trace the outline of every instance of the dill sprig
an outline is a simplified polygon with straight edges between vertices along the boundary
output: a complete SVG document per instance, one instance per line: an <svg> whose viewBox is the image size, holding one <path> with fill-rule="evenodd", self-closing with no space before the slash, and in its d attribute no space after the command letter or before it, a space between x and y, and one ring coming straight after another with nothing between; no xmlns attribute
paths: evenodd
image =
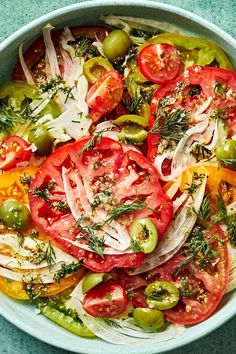
<svg viewBox="0 0 236 354"><path fill-rule="evenodd" d="M76 51L75 55L78 57L82 57L86 54L87 54L88 51L90 46L90 41L88 37L84 36L82 36L78 44L79 46L79 50Z"/></svg>
<svg viewBox="0 0 236 354"><path fill-rule="evenodd" d="M196 260L197 256L200 255L204 258L210 256L214 258L217 258L218 256L217 252L209 245L215 240L216 236L215 235L208 239L205 238L202 229L198 226L196 226L193 230L189 239L188 242L185 243L183 247L183 253L188 257L176 267L172 274L174 278L178 277L178 276L188 264L195 260Z"/></svg>
<svg viewBox="0 0 236 354"><path fill-rule="evenodd" d="M111 130L113 128L106 128L99 132L92 135L90 139L84 144L83 149L76 155L79 156L80 156L86 152L90 151L91 150L95 147L96 144L100 144L104 133Z"/></svg>
<svg viewBox="0 0 236 354"><path fill-rule="evenodd" d="M56 78L46 82L39 86L42 92L47 92L49 93L51 98L53 98L59 91L63 92L66 96L65 100L65 104L67 102L68 98L70 98L74 99L74 97L72 93L73 87L69 87L59 74L58 76L57 74Z"/></svg>
<svg viewBox="0 0 236 354"><path fill-rule="evenodd" d="M49 270L51 270L53 265L54 264L55 264L56 259L56 255L53 247L52 246L50 240L48 244L48 245L45 251L45 257Z"/></svg>
<svg viewBox="0 0 236 354"><path fill-rule="evenodd" d="M228 215L226 207L222 194L219 192L217 196L217 212L216 217L219 221L223 221L224 223L227 227L229 235L229 240L232 245L236 246L236 214L235 214L231 216Z"/></svg>
<svg viewBox="0 0 236 354"><path fill-rule="evenodd" d="M79 270L81 267L81 262L77 263L72 262L72 263L66 265L65 263L62 264L60 269L55 273L53 279L57 282L64 278L68 275L72 274Z"/></svg>
<svg viewBox="0 0 236 354"><path fill-rule="evenodd" d="M0 133L11 133L16 124L20 123L24 123L27 119L32 119L29 114L28 109L27 110L25 109L19 112L14 112L14 110L9 105L4 102L3 101L0 105Z"/></svg>
<svg viewBox="0 0 236 354"><path fill-rule="evenodd" d="M116 328L121 328L121 325L116 322L116 321L109 319L104 319L105 324L106 324L111 327Z"/></svg>
<svg viewBox="0 0 236 354"><path fill-rule="evenodd" d="M29 186L32 180L33 176L29 175L26 175L25 171L23 175L24 176L20 176L20 183L23 185L25 185Z"/></svg>
<svg viewBox="0 0 236 354"><path fill-rule="evenodd" d="M63 201L59 201L51 203L51 207L56 210L62 212L66 212L70 210L70 208L67 202Z"/></svg>
<svg viewBox="0 0 236 354"><path fill-rule="evenodd" d="M134 252L143 252L143 249L138 242L138 241L133 238L132 239L131 237L130 246Z"/></svg>
<svg viewBox="0 0 236 354"><path fill-rule="evenodd" d="M55 189L54 188L54 184L56 184L52 181L50 182L49 182L47 186L41 189L40 188L32 189L30 191L31 194L39 197L43 199L48 203L51 204L50 199L49 201L49 197L51 194L51 190Z"/></svg>
<svg viewBox="0 0 236 354"><path fill-rule="evenodd" d="M207 222L209 219L211 215L211 207L210 194L206 194L203 199L202 202L201 206L198 212L193 207L193 211L197 216L201 224L206 228L207 228Z"/></svg>
<svg viewBox="0 0 236 354"><path fill-rule="evenodd" d="M110 217L107 219L106 220L107 223L111 223L114 220L118 218L124 214L134 212L141 209L149 209L155 212L157 212L156 211L150 208L147 204L140 201L141 200L136 200L132 203L128 204L121 204L112 209L109 212Z"/></svg>
<svg viewBox="0 0 236 354"><path fill-rule="evenodd" d="M191 154L195 156L197 160L202 159L206 159L210 157L211 155L211 150L210 150L203 145L198 143L196 144L192 147Z"/></svg>
<svg viewBox="0 0 236 354"><path fill-rule="evenodd" d="M157 134L160 138L161 139L168 139L178 141L181 139L185 132L187 127L188 121L188 112L184 109L180 109L174 110L169 114L163 111L163 109L159 107L157 110L156 118L153 126L151 130L150 129L150 133L155 134Z"/></svg>

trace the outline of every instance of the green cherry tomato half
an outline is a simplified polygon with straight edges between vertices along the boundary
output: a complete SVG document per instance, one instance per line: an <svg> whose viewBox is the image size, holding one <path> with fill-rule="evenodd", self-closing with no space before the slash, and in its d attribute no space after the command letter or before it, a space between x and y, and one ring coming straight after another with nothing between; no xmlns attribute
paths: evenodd
<svg viewBox="0 0 236 354"><path fill-rule="evenodd" d="M236 169L236 141L231 139L227 139L224 145L217 148L215 152L217 160L223 165L231 169Z"/></svg>
<svg viewBox="0 0 236 354"><path fill-rule="evenodd" d="M44 125L36 125L29 131L28 141L36 146L37 148L36 154L41 156L43 155L47 155L52 152L51 151L51 147L54 140L53 138Z"/></svg>
<svg viewBox="0 0 236 354"><path fill-rule="evenodd" d="M156 226L152 220L148 218L143 218L141 219L136 219L132 222L130 231L131 243L135 246L140 249L141 252L147 253L151 253L156 247L158 240L158 235L157 231Z"/></svg>
<svg viewBox="0 0 236 354"><path fill-rule="evenodd" d="M132 114L128 114L130 115L123 115L114 120L114 124L118 125L119 126L123 126L121 125L133 123L145 128L146 127L148 126L148 119L145 118L141 116Z"/></svg>
<svg viewBox="0 0 236 354"><path fill-rule="evenodd" d="M0 208L0 217L4 223L8 226L18 230L21 229L25 228L27 225L29 220L30 214L29 210L25 204L19 201L13 199L9 199L5 201L4 201L1 207Z"/></svg>
<svg viewBox="0 0 236 354"><path fill-rule="evenodd" d="M108 34L103 43L103 52L107 58L111 61L113 61L119 58L123 58L127 53L129 49L132 45L132 42L130 38L126 32L122 30L114 30Z"/></svg>
<svg viewBox="0 0 236 354"><path fill-rule="evenodd" d="M146 139L148 132L141 127L137 125L131 124L132 125L127 124L127 125L122 126L120 133L118 135L118 139L128 144L138 144L142 143L142 141Z"/></svg>
<svg viewBox="0 0 236 354"><path fill-rule="evenodd" d="M133 316L135 321L139 327L143 328L145 330L150 330L154 331L158 330L164 326L164 314L160 311L155 309L145 308L135 308L133 312Z"/></svg>
<svg viewBox="0 0 236 354"><path fill-rule="evenodd" d="M176 286L173 284L169 282L165 281L155 281L147 286L145 290L146 300L150 308L154 308L160 310L164 310L169 309L173 307L178 303L179 299L179 292Z"/></svg>
<svg viewBox="0 0 236 354"><path fill-rule="evenodd" d="M93 84L94 83L98 80L97 79L107 72L112 70L114 69L110 62L106 59L101 57L94 57L88 60L87 60L83 66L83 72L89 83Z"/></svg>
<svg viewBox="0 0 236 354"><path fill-rule="evenodd" d="M82 287L83 294L87 293L88 291L100 283L104 281L106 281L112 278L112 276L108 274L104 273L87 273L83 280Z"/></svg>

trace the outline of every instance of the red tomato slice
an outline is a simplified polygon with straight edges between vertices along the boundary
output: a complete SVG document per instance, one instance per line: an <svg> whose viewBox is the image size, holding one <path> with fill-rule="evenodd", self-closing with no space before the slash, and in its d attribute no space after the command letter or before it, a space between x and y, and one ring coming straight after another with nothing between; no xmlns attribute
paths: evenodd
<svg viewBox="0 0 236 354"><path fill-rule="evenodd" d="M84 138L76 142L68 144L56 150L44 163L36 174L30 186L31 192L29 193L31 216L37 226L48 234L71 254L77 258L83 260L83 265L92 270L106 272L115 267L124 268L136 268L144 261L145 256L142 252L121 254L104 254L103 258L96 253L83 248L77 237L79 231L73 229L76 219L70 210L58 211L51 207L49 202L67 201L62 175L62 168L66 168L73 201L73 207L77 212L86 214L85 209L93 205L95 195L97 196L108 186L111 197L115 202L114 207L139 198L148 205L150 209L141 210L121 216L117 221L123 225L129 233L128 226L136 217L150 217L156 224L160 240L172 217L172 204L162 191L156 170L142 154L132 151L124 152L122 144L111 139L104 138L89 151L78 156L88 138ZM33 193L34 189L46 189L50 181L55 183L48 197L48 201ZM101 202L100 206L105 214L105 218L109 215ZM84 243L89 243L88 235L83 233ZM85 198L89 192L90 202ZM81 190L81 196L78 195L78 189ZM77 179L81 179L81 184Z"/></svg>
<svg viewBox="0 0 236 354"><path fill-rule="evenodd" d="M44 41L42 36L37 39L32 44L26 51L24 54L24 58L27 66L31 72L32 76L36 79L41 76L41 77L45 77L45 46ZM87 37L93 39L97 39L102 42L110 30L104 27L100 26L86 26L80 27L70 28L72 34L76 40L82 37ZM12 81L26 81L26 79L20 63L15 66L12 76ZM52 32L52 39L58 56L60 56L59 43L60 38L63 31L61 30L57 30Z"/></svg>
<svg viewBox="0 0 236 354"><path fill-rule="evenodd" d="M17 166L17 164L20 164L29 161L32 155L32 151L30 148L30 144L29 144L24 140L18 136L14 135L13 136L6 138L0 146L0 170L8 170L12 168Z"/></svg>
<svg viewBox="0 0 236 354"><path fill-rule="evenodd" d="M190 264L179 274L177 278L173 278L173 272L186 257L180 251L166 263L163 265L150 272L150 275L155 275L157 280L162 280L169 281L175 284L180 288L180 286L184 280L186 285L192 294L192 295L188 297L188 293L185 293L185 297L181 297L179 304L173 308L165 311L165 317L167 321L180 324L193 324L201 322L211 315L223 296L228 282L228 255L226 239L222 230L219 225L215 225L206 233L206 237L210 238L217 235L216 240L211 243L212 248L217 252L218 256L217 262L205 269L200 269L196 262Z"/></svg>
<svg viewBox="0 0 236 354"><path fill-rule="evenodd" d="M194 115L198 108L211 97L212 99L204 113L219 112L221 117L225 119L234 130L234 124L236 116L236 98L235 94L236 90L236 73L226 69L210 67L202 67L197 65L188 68L183 74L168 84L164 85L157 89L153 96L150 104L151 114L149 124L150 130L153 126L155 121L157 109L160 107L168 114L173 110L180 109L184 109L188 111L190 115L190 120L194 120ZM158 154L158 148L159 138L158 134L149 134L148 139L148 157L152 162Z"/></svg>
<svg viewBox="0 0 236 354"><path fill-rule="evenodd" d="M180 59L177 51L175 47L170 44L164 43L162 44L150 44L144 47L140 52L138 58L138 65L142 73L149 81L161 84L167 83L175 78L179 74L180 68Z"/></svg>
<svg viewBox="0 0 236 354"><path fill-rule="evenodd" d="M89 107L93 110L102 114L106 114L115 108L119 103L122 97L123 93L123 81L121 76L117 70L113 70L106 73L99 78L90 88L88 92L86 97L86 101Z"/></svg>
<svg viewBox="0 0 236 354"><path fill-rule="evenodd" d="M105 284L100 284L89 291L85 296L83 302L83 307L86 312L95 317L99 317L108 318L120 315L126 310L128 303L128 299L126 294L123 288L119 285L112 282L106 282Z"/></svg>
<svg viewBox="0 0 236 354"><path fill-rule="evenodd" d="M138 289L142 287L144 287L148 285L148 283L144 278L144 277L137 275L131 275L127 274L124 270L120 269L116 269L110 273L112 275L112 279L123 287L125 291L129 290L133 290Z"/></svg>
<svg viewBox="0 0 236 354"><path fill-rule="evenodd" d="M133 290L130 296L130 299L134 307L136 307L147 308L148 306L144 292L144 290L142 289L138 289L134 291Z"/></svg>

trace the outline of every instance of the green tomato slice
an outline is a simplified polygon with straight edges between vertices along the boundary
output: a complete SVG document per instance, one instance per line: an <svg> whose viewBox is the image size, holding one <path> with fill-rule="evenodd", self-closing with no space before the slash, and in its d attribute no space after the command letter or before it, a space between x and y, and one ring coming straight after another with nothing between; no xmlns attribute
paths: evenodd
<svg viewBox="0 0 236 354"><path fill-rule="evenodd" d="M94 83L104 74L109 71L113 70L113 66L111 64L107 59L100 57L94 57L88 60L87 60L83 66L83 72L85 76L89 83L93 84Z"/></svg>
<svg viewBox="0 0 236 354"><path fill-rule="evenodd" d="M133 314L134 319L138 326L145 330L149 330L156 331L161 329L164 325L164 314L160 311L155 309L145 308L138 308L134 309Z"/></svg>
<svg viewBox="0 0 236 354"><path fill-rule="evenodd" d="M123 115L119 117L114 120L114 124L119 125L117 126L122 126L126 124L130 124L131 123L136 124L144 128L146 128L148 125L148 119L145 117L133 114L128 114L130 115Z"/></svg>
<svg viewBox="0 0 236 354"><path fill-rule="evenodd" d="M224 166L230 169L235 170L236 168L236 141L232 139L227 139L225 143L221 146L217 147L216 151L215 152L217 160Z"/></svg>
<svg viewBox="0 0 236 354"><path fill-rule="evenodd" d="M87 273L83 280L82 287L83 294L87 293L88 291L100 283L104 281L106 281L112 278L112 276L108 274L104 273Z"/></svg>
<svg viewBox="0 0 236 354"><path fill-rule="evenodd" d="M71 317L54 308L47 306L45 306L40 308L41 313L49 319L67 330L79 336L86 337L90 338L95 336L82 322L76 321Z"/></svg>
<svg viewBox="0 0 236 354"><path fill-rule="evenodd" d="M46 127L43 125L34 125L36 126L32 127L29 133L28 140L29 142L34 144L37 148L36 154L40 156L47 155L52 152L51 151L51 147L53 143L54 139L48 131Z"/></svg>
<svg viewBox="0 0 236 354"><path fill-rule="evenodd" d="M143 142L146 138L148 133L147 132L147 131L137 125L127 125L129 124L122 126L120 133L118 134L118 138L119 140L129 144L139 144Z"/></svg>
<svg viewBox="0 0 236 354"><path fill-rule="evenodd" d="M156 227L153 221L148 218L143 218L141 219L137 219L132 222L130 231L131 243L132 248L136 250L136 251L140 251L144 253L151 253L156 247L158 240L158 235Z"/></svg>
<svg viewBox="0 0 236 354"><path fill-rule="evenodd" d="M179 292L176 286L173 284L169 282L165 281L155 281L147 286L145 290L146 300L150 308L154 308L160 310L164 310L169 309L173 307L178 303L179 299Z"/></svg>
<svg viewBox="0 0 236 354"><path fill-rule="evenodd" d="M13 228L17 230L27 227L30 215L30 214L29 210L25 204L21 202L14 199L9 199L4 201L0 208L0 217L4 223L8 226Z"/></svg>

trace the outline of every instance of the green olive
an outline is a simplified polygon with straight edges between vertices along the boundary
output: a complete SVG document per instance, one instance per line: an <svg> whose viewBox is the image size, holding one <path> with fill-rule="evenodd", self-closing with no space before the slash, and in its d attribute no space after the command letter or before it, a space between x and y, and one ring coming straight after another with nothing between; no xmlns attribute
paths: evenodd
<svg viewBox="0 0 236 354"><path fill-rule="evenodd" d="M113 67L107 59L100 57L94 57L88 60L87 60L83 66L83 72L89 83L93 84L94 83L98 80L97 79L107 72L113 70Z"/></svg>
<svg viewBox="0 0 236 354"><path fill-rule="evenodd" d="M114 120L114 124L121 126L127 124L133 123L145 128L146 127L148 126L148 119L142 116L137 115L133 114L129 114L127 115L123 115L119 117Z"/></svg>
<svg viewBox="0 0 236 354"><path fill-rule="evenodd" d="M133 316L135 321L139 327L143 328L145 330L152 330L154 331L158 330L164 326L164 314L160 311L155 309L145 308L135 308L133 312Z"/></svg>
<svg viewBox="0 0 236 354"><path fill-rule="evenodd" d="M87 273L83 280L82 287L83 294L84 294L94 287L100 283L104 281L106 281L112 278L112 276L108 274L104 273Z"/></svg>
<svg viewBox="0 0 236 354"><path fill-rule="evenodd" d="M114 30L108 34L103 43L103 52L107 58L111 61L113 61L119 58L123 58L127 53L129 49L132 45L132 42L130 38L126 32L122 30Z"/></svg>
<svg viewBox="0 0 236 354"><path fill-rule="evenodd" d="M19 201L13 199L9 199L5 201L4 201L1 207L0 208L0 217L4 223L8 226L18 230L26 227L28 223L30 214L28 207L23 203Z"/></svg>
<svg viewBox="0 0 236 354"><path fill-rule="evenodd" d="M143 218L141 219L135 219L131 225L130 234L131 240L131 244L132 244L138 248L142 252L147 253L151 253L156 247L158 240L158 235L156 227L153 221L148 218Z"/></svg>
<svg viewBox="0 0 236 354"><path fill-rule="evenodd" d="M40 155L40 156L44 155L48 155L51 151L51 147L54 140L53 138L44 125L35 125L30 131L28 138L29 142L34 144L37 148L36 154Z"/></svg>
<svg viewBox="0 0 236 354"><path fill-rule="evenodd" d="M223 165L231 169L235 169L236 167L236 140L228 139L227 139L224 145L217 148L215 152L217 160Z"/></svg>
<svg viewBox="0 0 236 354"><path fill-rule="evenodd" d="M148 304L150 308L154 308L160 310L164 310L169 309L173 307L178 303L179 299L179 292L176 286L173 284L169 282L165 281L155 281L147 286L145 290L146 299Z"/></svg>

